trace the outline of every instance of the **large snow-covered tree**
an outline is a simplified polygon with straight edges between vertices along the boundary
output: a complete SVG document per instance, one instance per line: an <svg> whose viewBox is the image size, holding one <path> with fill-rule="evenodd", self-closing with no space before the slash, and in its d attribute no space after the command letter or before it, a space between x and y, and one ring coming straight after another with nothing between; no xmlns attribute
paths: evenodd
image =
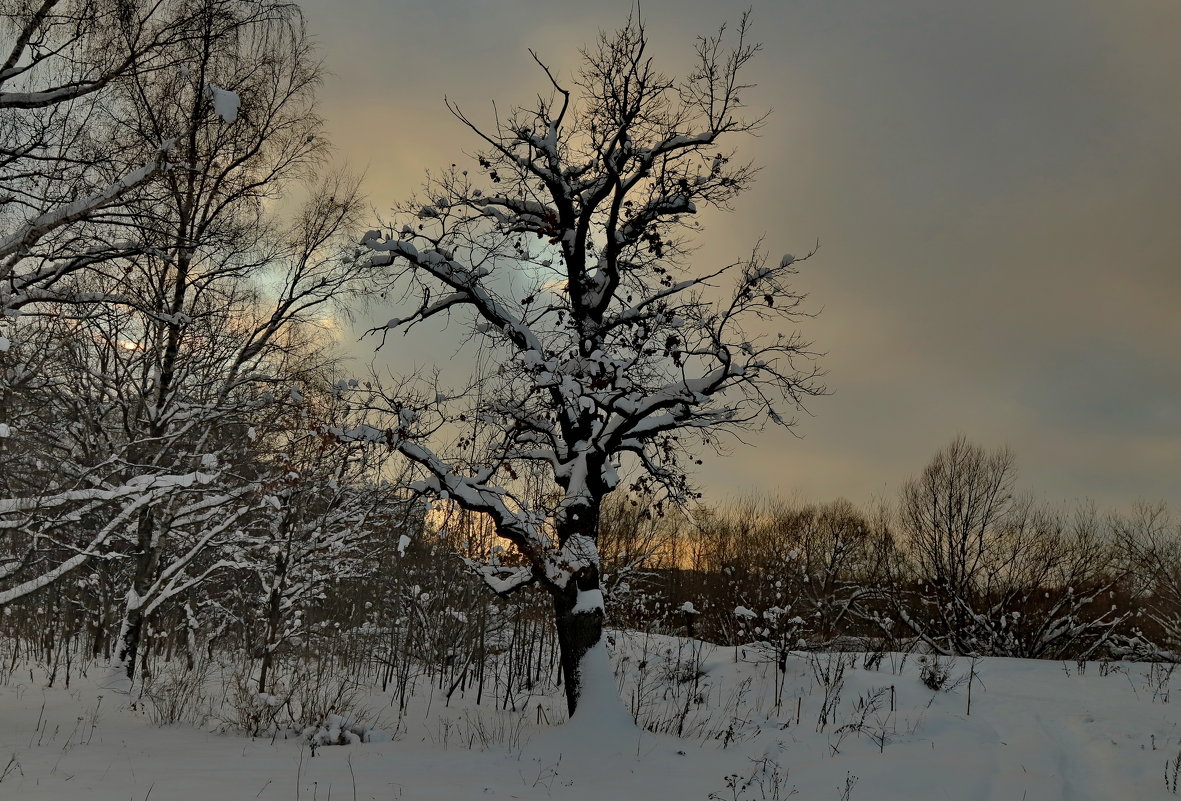
<svg viewBox="0 0 1181 801"><path fill-rule="evenodd" d="M726 207L750 185L756 169L735 159L729 140L757 129L764 117L746 115L744 71L758 50L745 16L735 28L697 39L693 71L680 78L665 77L651 63L646 27L637 17L584 51L580 70L567 83L534 54L550 86L535 102L483 127L453 104L454 116L478 136L484 149L470 170L455 166L428 180L424 197L405 205L389 227L363 237L368 263L388 270L385 291L408 304L403 316L378 328L381 336L443 318L469 328L483 366L465 392L429 391L386 394L393 421L388 428L340 430L340 435L382 438L421 468L422 490L491 519L498 534L515 546L515 559L473 565L499 594L537 583L552 595L566 696L572 714L579 702L584 656L600 642L604 618L597 541L602 500L630 476L631 488L657 493L656 509L694 497L688 473L699 446L716 446L723 435L771 423L791 427L800 400L821 390L815 363L794 327L803 298L791 285L800 258L767 259L762 247L726 263L700 266L692 256L698 209Z"/></svg>

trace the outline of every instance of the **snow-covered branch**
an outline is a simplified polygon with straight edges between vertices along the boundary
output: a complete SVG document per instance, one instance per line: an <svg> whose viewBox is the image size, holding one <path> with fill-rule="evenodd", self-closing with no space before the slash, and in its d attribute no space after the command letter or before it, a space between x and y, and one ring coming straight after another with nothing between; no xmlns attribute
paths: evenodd
<svg viewBox="0 0 1181 801"><path fill-rule="evenodd" d="M170 140L161 146L161 157L148 162L97 192L46 212L31 220L0 241L0 260L20 254L33 246L39 239L58 228L75 222L117 200L131 189L145 181L167 165L166 157L173 144Z"/></svg>

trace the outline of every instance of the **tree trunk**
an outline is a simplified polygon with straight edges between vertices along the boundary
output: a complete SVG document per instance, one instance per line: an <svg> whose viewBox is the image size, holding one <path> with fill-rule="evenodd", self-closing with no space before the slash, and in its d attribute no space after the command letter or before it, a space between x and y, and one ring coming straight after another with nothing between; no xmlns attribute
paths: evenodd
<svg viewBox="0 0 1181 801"><path fill-rule="evenodd" d="M119 648L117 659L129 679L134 679L136 667L136 661L142 636L144 617L139 609L131 609L126 612L123 624L121 628Z"/></svg>
<svg viewBox="0 0 1181 801"><path fill-rule="evenodd" d="M141 513L138 525L136 563L119 640L118 662L122 665L129 679L134 679L136 664L144 624L143 603L159 563L159 548L155 540L155 514L148 508Z"/></svg>
<svg viewBox="0 0 1181 801"><path fill-rule="evenodd" d="M150 505L140 513L138 526L135 565L127 609L121 631L118 660L124 667L128 678L133 680L136 668L136 657L141 642L144 617L142 610L144 598L158 569L161 552L160 538L163 532L157 532L157 515ZM164 443L167 431L165 410L169 399L177 365L182 328L177 322L171 322L167 326L167 339L160 369L159 385L156 398L154 420L148 426L152 443ZM188 275L191 257L184 254L184 246L178 243L177 276L173 288L173 298L169 310L175 319L184 309ZM159 454L151 453L152 445L144 444L143 463L154 464ZM182 221L181 236L177 237L179 243L185 242L184 233L187 229Z"/></svg>
<svg viewBox="0 0 1181 801"><path fill-rule="evenodd" d="M601 640L604 618L603 598L600 589L597 551L590 564L577 572L564 587L549 586L553 599L563 683L570 717L575 714L582 688L581 664L584 655ZM565 546L571 538L578 536L589 539L597 550L597 544L602 494L589 500L584 499L566 506L556 524L559 543Z"/></svg>
<svg viewBox="0 0 1181 801"><path fill-rule="evenodd" d="M569 715L575 715L582 686L580 666L583 656L598 643L602 636L604 617L602 607L582 608L578 605L579 593L599 589L597 568L580 575L565 588L552 590L563 682Z"/></svg>
<svg viewBox="0 0 1181 801"><path fill-rule="evenodd" d="M277 645L282 618L281 602L282 598L277 578L276 583L272 588L268 601L268 613L260 664L258 683L258 692L264 694L267 690L267 682L273 662L273 653ZM281 559L276 566L281 568Z"/></svg>
<svg viewBox="0 0 1181 801"><path fill-rule="evenodd" d="M190 603L186 601L184 606L185 616L185 626L186 666L189 671L194 670L199 662L200 654L197 644L197 634L199 627L199 623Z"/></svg>

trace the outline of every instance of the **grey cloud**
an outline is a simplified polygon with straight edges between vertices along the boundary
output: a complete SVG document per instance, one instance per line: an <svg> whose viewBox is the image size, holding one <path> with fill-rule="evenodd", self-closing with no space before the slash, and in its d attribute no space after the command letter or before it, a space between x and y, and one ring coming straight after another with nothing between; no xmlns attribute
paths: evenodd
<svg viewBox="0 0 1181 801"><path fill-rule="evenodd" d="M832 397L814 399L798 430L803 439L769 431L724 461L708 460L702 483L722 494L748 488L860 499L892 491L956 433L1017 450L1026 484L1057 498L1089 496L1124 505L1141 496L1181 503L1181 268L1181 87L1180 4L1137 0L1006 0L990 3L949 3L944 0L762 2L753 7L765 54L753 67L750 103L776 109L760 137L739 143L742 154L765 166L759 185L729 214L709 214L699 258L704 262L733 258L765 233L771 250L800 252L819 237L823 248L799 278L822 315L801 325L824 355ZM478 145L442 108L444 93L484 120L490 117L490 97L504 106L529 101L543 85L525 50L532 45L566 75L576 64L578 47L622 20L632 3L587 4L566 0L400 2L308 0L305 4L333 77L324 88L324 111L343 156L368 170L370 195L379 210L413 192L425 168L443 166ZM745 4L645 0L656 55L671 71L683 63L693 37L740 13ZM432 334L401 340L384 360L394 366L431 359Z"/></svg>

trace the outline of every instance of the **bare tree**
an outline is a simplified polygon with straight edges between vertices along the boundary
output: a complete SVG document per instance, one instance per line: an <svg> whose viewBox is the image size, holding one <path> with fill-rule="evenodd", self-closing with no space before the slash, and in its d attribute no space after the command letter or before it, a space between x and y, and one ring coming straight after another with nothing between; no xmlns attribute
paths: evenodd
<svg viewBox="0 0 1181 801"><path fill-rule="evenodd" d="M894 607L906 626L929 645L944 652L1036 658L1086 655L1108 642L1118 626L1127 620L1132 610L1118 610L1109 599L1121 578L1109 529L1092 506L1082 507L1071 517L1036 507L1031 500L1014 496L1016 472L1013 454L1006 449L989 452L959 436L930 462L920 476L904 484L900 514L901 546L894 564Z"/></svg>
<svg viewBox="0 0 1181 801"><path fill-rule="evenodd" d="M915 561L915 578L930 585L933 594L932 611L938 619L938 632L953 637L966 630L971 609L960 600L971 597L977 579L987 564L990 537L1014 507L1015 460L1008 448L989 453L960 436L936 455L919 476L903 485L900 514L901 526L909 554Z"/></svg>
<svg viewBox="0 0 1181 801"><path fill-rule="evenodd" d="M379 328L383 336L445 315L468 327L490 367L461 398L436 389L387 399L395 418L389 427L339 433L382 438L422 469L422 489L492 518L498 535L510 541L528 564L522 568L484 567L480 570L493 589L503 594L536 582L553 598L567 702L572 713L578 704L583 656L600 641L604 617L597 546L602 500L621 485L623 471L634 470L633 490L657 492L654 511L694 497L687 471L697 444L715 445L721 435L771 423L791 427L790 411L821 388L805 341L781 327L798 319L803 297L789 286L800 260L788 256L768 262L763 252L705 269L691 267L691 240L699 207L726 207L748 187L756 171L724 148L731 137L756 130L763 117L744 117L744 70L758 51L745 16L735 30L697 39L696 66L685 78L671 79L653 69L645 26L636 17L583 52L582 67L570 87L534 55L551 84L547 95L484 128L452 104L452 111L485 145L476 175L456 166L429 180L424 198L401 208L402 218L363 239L371 264L388 268L387 293L413 303L404 316ZM541 466L550 490L527 499L513 481L531 465ZM467 430L450 450L443 441L460 421Z"/></svg>
<svg viewBox="0 0 1181 801"><path fill-rule="evenodd" d="M133 76L158 73L172 65L172 59L193 33L191 26L195 5L171 0L7 0L0 5L0 191L0 308L11 312L37 300L57 295L53 286L65 276L126 254L134 245L116 238L94 237L85 224L96 212L119 204L131 192L170 166L171 135L137 143L116 135L106 116L127 111L116 96Z"/></svg>
<svg viewBox="0 0 1181 801"><path fill-rule="evenodd" d="M1144 633L1155 646L1156 656L1165 656L1176 661L1181 659L1181 526L1173 519L1165 505L1141 503L1128 518L1117 521L1119 541L1125 556L1127 569L1134 582L1132 589L1146 612L1153 630Z"/></svg>

